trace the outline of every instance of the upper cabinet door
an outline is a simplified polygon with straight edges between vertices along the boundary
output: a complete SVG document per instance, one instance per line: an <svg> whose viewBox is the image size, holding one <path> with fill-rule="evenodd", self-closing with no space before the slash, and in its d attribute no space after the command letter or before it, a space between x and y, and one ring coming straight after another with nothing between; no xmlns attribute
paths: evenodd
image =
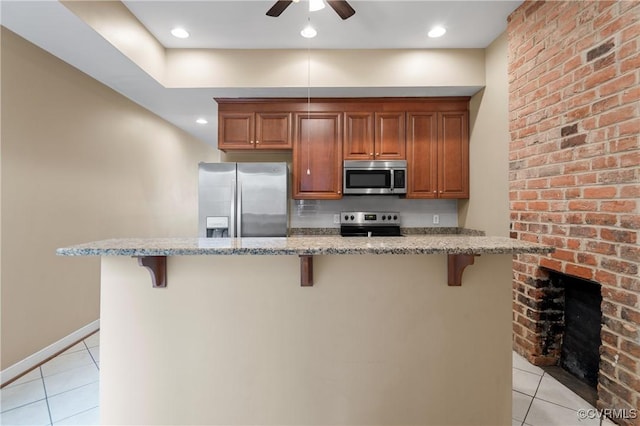
<svg viewBox="0 0 640 426"><path fill-rule="evenodd" d="M371 112L345 112L344 135L344 160L374 160L374 126L373 128L374 114Z"/></svg>
<svg viewBox="0 0 640 426"><path fill-rule="evenodd" d="M438 198L437 185L438 172L437 143L438 137L437 112L417 112L407 114L407 157L408 169L407 198Z"/></svg>
<svg viewBox="0 0 640 426"><path fill-rule="evenodd" d="M405 147L405 112L375 112L375 131L374 158L381 160L401 160L406 158Z"/></svg>
<svg viewBox="0 0 640 426"><path fill-rule="evenodd" d="M257 149L292 149L292 122L291 118L292 114L287 112L279 113L274 113L258 112L256 116L255 145Z"/></svg>
<svg viewBox="0 0 640 426"><path fill-rule="evenodd" d="M218 145L219 149L252 149L254 146L254 113L232 113L223 112L219 113L218 132Z"/></svg>
<svg viewBox="0 0 640 426"><path fill-rule="evenodd" d="M469 198L469 150L468 127L468 111L461 111L459 112L445 112L439 113L440 123L438 134L438 152L439 158L438 183L438 194L440 198Z"/></svg>
<svg viewBox="0 0 640 426"><path fill-rule="evenodd" d="M337 199L342 197L342 125L341 121L342 113L325 112L295 113L295 132L293 150L293 198L300 199Z"/></svg>

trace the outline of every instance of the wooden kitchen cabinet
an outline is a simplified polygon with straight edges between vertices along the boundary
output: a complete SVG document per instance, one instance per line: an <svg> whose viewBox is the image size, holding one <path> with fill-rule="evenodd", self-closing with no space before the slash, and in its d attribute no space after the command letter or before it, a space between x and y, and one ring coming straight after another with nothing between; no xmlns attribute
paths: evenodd
<svg viewBox="0 0 640 426"><path fill-rule="evenodd" d="M403 160L406 158L405 149L405 112L375 112L375 134L374 155L376 160Z"/></svg>
<svg viewBox="0 0 640 426"><path fill-rule="evenodd" d="M411 112L407 114L407 150L408 172L407 198L440 198L461 199L469 197L469 152L468 129L468 111L463 111L443 112Z"/></svg>
<svg viewBox="0 0 640 426"><path fill-rule="evenodd" d="M245 150L249 149L279 150L292 148L292 121L290 112L220 112L218 127L218 148L222 150Z"/></svg>
<svg viewBox="0 0 640 426"><path fill-rule="evenodd" d="M405 159L405 112L346 112L344 130L344 160L398 160Z"/></svg>
<svg viewBox="0 0 640 426"><path fill-rule="evenodd" d="M294 199L338 199L342 197L342 112L311 112L311 113L295 113L293 153L293 188L292 195Z"/></svg>

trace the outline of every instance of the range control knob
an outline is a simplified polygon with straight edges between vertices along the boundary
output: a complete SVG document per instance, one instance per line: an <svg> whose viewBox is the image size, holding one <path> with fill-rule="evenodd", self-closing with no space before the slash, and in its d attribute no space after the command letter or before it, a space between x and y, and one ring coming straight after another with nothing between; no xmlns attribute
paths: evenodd
<svg viewBox="0 0 640 426"><path fill-rule="evenodd" d="M384 221L386 218L386 217L384 214L381 219Z"/></svg>
<svg viewBox="0 0 640 426"><path fill-rule="evenodd" d="M344 217L345 220L348 220L349 218L348 214L347 216L346 214Z"/></svg>
<svg viewBox="0 0 640 426"><path fill-rule="evenodd" d="M398 216L397 218L397 215L394 215L393 218L393 220L397 220Z"/></svg>
<svg viewBox="0 0 640 426"><path fill-rule="evenodd" d="M351 220L354 220L354 216L352 214L350 217Z"/></svg>

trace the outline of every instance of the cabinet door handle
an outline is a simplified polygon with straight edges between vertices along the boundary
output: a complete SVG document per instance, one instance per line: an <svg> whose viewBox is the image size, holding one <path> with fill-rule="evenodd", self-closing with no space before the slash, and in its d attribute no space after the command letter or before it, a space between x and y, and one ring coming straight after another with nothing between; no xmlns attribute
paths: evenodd
<svg viewBox="0 0 640 426"><path fill-rule="evenodd" d="M379 153L374 154L376 155L376 157L380 155Z"/></svg>
<svg viewBox="0 0 640 426"><path fill-rule="evenodd" d="M259 144L260 143L259 140L255 140L257 141L254 143Z"/></svg>
<svg viewBox="0 0 640 426"><path fill-rule="evenodd" d="M373 156L373 152L372 153L371 151L370 156Z"/></svg>
<svg viewBox="0 0 640 426"><path fill-rule="evenodd" d="M251 139L250 144L254 144L254 141L252 140Z"/></svg>

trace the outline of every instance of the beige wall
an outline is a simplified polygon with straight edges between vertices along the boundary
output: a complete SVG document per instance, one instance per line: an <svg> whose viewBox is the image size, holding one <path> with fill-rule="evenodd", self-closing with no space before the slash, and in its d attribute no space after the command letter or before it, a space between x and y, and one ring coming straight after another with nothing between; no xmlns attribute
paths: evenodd
<svg viewBox="0 0 640 426"><path fill-rule="evenodd" d="M248 50L244 49L164 49L126 7L118 2L67 1L63 4L164 87L177 88L227 87L254 88L306 87L310 84L314 87L477 87L483 87L485 79L484 49L382 49L360 50L325 50L315 49L310 53L305 49Z"/></svg>
<svg viewBox="0 0 640 426"><path fill-rule="evenodd" d="M168 288L153 290L148 272L128 257L104 257L102 265L101 372L101 424L348 425L508 425L511 421L511 255L481 255L464 272L461 288L446 285L446 255L351 255L314 257L314 287L300 287L298 256L174 256L167 259Z"/></svg>
<svg viewBox="0 0 640 426"><path fill-rule="evenodd" d="M1 261L2 305L1 352L3 369L99 318L99 258L63 258L55 256L55 249L70 244L112 237L197 235L197 162L217 159L215 150L126 99L115 92L3 28L1 68L2 81L1 212Z"/></svg>
<svg viewBox="0 0 640 426"><path fill-rule="evenodd" d="M509 236L508 152L509 146L508 117L507 41L506 33L502 33L485 51L486 87L472 98L470 104L470 199L459 202L459 225L469 228L484 230L488 235L501 236Z"/></svg>

